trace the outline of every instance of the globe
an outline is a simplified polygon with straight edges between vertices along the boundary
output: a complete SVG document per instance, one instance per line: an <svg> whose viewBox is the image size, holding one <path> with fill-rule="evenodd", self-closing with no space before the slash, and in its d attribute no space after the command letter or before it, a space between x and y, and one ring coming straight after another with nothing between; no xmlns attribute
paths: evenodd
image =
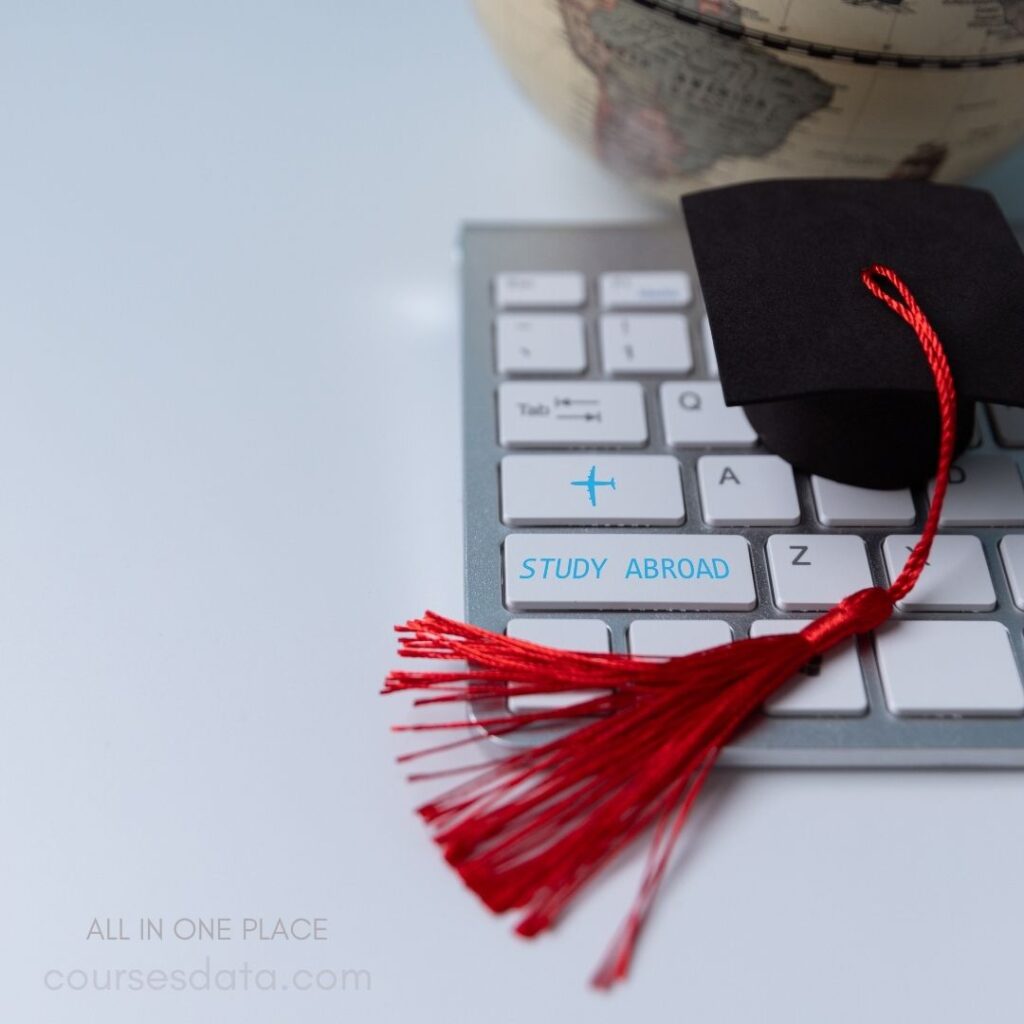
<svg viewBox="0 0 1024 1024"><path fill-rule="evenodd" d="M495 47L529 97L556 123L608 167L671 203L685 191L766 177L831 176L915 178L951 181L969 176L1024 137L1024 0L715 0L474 0L478 14Z"/></svg>

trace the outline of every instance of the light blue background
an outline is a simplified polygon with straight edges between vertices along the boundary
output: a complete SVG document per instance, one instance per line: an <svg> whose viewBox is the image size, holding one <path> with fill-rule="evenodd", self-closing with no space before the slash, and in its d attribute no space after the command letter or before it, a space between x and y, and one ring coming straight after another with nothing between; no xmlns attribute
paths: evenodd
<svg viewBox="0 0 1024 1024"><path fill-rule="evenodd" d="M445 868L410 811L424 793L406 785L391 758L403 745L387 728L411 715L405 703L375 693L394 656L390 625L429 607L457 615L461 607L458 324L453 240L462 219L626 220L658 213L566 143L516 94L462 3L8 1L0 15L0 497L0 1019L15 1022L509 1021L632 1020L831 1022L1021 1020L1019 931L1023 917L1024 779L1015 773L725 773L713 782L643 946L634 981L610 998L594 997L583 985L634 890L636 862L602 881L553 937L527 945L483 911ZM370 970L370 993L48 993L41 982L48 968L194 967L208 953L223 964ZM330 940L316 949L87 942L92 917L326 916ZM1024 217L1020 154L985 176L1014 215Z"/></svg>

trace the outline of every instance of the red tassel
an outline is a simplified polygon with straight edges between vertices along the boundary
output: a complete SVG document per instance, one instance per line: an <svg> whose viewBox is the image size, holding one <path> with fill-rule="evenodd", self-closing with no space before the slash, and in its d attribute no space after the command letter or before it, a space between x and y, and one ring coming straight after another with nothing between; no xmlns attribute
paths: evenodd
<svg viewBox="0 0 1024 1024"><path fill-rule="evenodd" d="M552 926L579 890L606 864L649 829L654 829L641 886L634 905L593 980L602 989L626 977L635 946L687 815L720 751L766 699L804 664L849 637L872 630L883 623L920 577L936 532L954 450L956 399L952 376L937 336L907 287L892 270L876 264L862 272L862 283L914 329L934 376L942 428L936 486L923 534L892 586L858 591L797 633L743 640L682 657L664 659L569 652L507 637L430 613L399 628L401 656L466 662L470 667L450 671L394 672L387 679L383 691L424 690L423 703L505 700L510 696L590 690L594 696L563 709L499 715L482 722L493 734L504 734L540 723L580 722L576 729L481 768L471 778L419 809L452 867L492 911L521 910L517 933L530 937ZM466 729L466 719L397 729ZM884 289L879 280L889 282L896 294Z"/></svg>

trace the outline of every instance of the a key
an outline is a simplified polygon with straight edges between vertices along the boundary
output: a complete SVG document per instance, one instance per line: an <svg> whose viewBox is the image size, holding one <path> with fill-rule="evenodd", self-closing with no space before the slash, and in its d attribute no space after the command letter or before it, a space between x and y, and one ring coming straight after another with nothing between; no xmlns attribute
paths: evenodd
<svg viewBox="0 0 1024 1024"><path fill-rule="evenodd" d="M1000 552L1003 564L1011 590L1014 602L1019 608L1024 609L1024 535L1011 535L1003 538L1000 543Z"/></svg>
<svg viewBox="0 0 1024 1024"><path fill-rule="evenodd" d="M742 408L725 406L720 383L712 381L704 381L663 383L660 389L660 399L667 444L679 447L720 447L753 446L758 439Z"/></svg>
<svg viewBox="0 0 1024 1024"><path fill-rule="evenodd" d="M587 363L583 317L573 314L500 314L495 321L496 362L499 374L579 374L585 370Z"/></svg>
<svg viewBox="0 0 1024 1024"><path fill-rule="evenodd" d="M610 649L610 634L607 626L602 620L561 618L557 619L512 619L507 623L506 634L511 637L566 650L593 653L607 653ZM520 696L510 696L507 702L509 711L515 714L561 709L592 698L603 691L597 690L573 690L559 693L539 694L524 694Z"/></svg>
<svg viewBox="0 0 1024 1024"><path fill-rule="evenodd" d="M503 551L506 606L512 609L612 609L689 610L750 609L756 602L748 542L737 535L587 533L514 533L506 537Z"/></svg>
<svg viewBox="0 0 1024 1024"><path fill-rule="evenodd" d="M702 319L702 334L703 348L705 360L706 372L709 377L716 378L719 376L719 371L716 351L714 345L710 324L706 314Z"/></svg>
<svg viewBox="0 0 1024 1024"><path fill-rule="evenodd" d="M996 436L1000 444L1006 447L1017 448L1024 448L1024 408L992 404L988 406Z"/></svg>
<svg viewBox="0 0 1024 1024"><path fill-rule="evenodd" d="M912 525L916 517L914 502L909 489L877 490L844 484L814 475L810 478L819 521L826 526L849 526L872 525L887 526Z"/></svg>
<svg viewBox="0 0 1024 1024"><path fill-rule="evenodd" d="M600 338L603 364L606 372L613 375L645 374L654 373L688 374L694 367L687 321L682 315L669 313L642 313L638 314L604 314L600 320Z"/></svg>
<svg viewBox="0 0 1024 1024"><path fill-rule="evenodd" d="M966 535L947 535L935 537L925 568L911 592L896 604L902 611L986 611L996 607L996 596L982 545L977 537ZM902 569L910 552L919 538L912 535L894 535L886 538L883 544L883 552L890 581L894 580Z"/></svg>
<svg viewBox="0 0 1024 1024"><path fill-rule="evenodd" d="M851 593L872 586L872 580L864 544L860 537L849 535L792 535L772 535L767 541L767 553L776 605L783 610L814 611L829 609Z"/></svg>
<svg viewBox="0 0 1024 1024"><path fill-rule="evenodd" d="M498 407L499 415L499 444L509 447L581 446L638 446L645 443L648 435L642 387L634 382L505 382L499 385Z"/></svg>
<svg viewBox="0 0 1024 1024"><path fill-rule="evenodd" d="M1010 456L995 454L968 453L959 458L951 470L950 483L940 517L940 526L1007 525L1024 525L1024 484L1017 466ZM934 494L934 480L929 487L929 495Z"/></svg>
<svg viewBox="0 0 1024 1024"><path fill-rule="evenodd" d="M652 272L615 272L601 274L599 281L600 305L605 309L682 308L689 305L693 296L691 281L687 273L674 271L656 271Z"/></svg>
<svg viewBox="0 0 1024 1024"><path fill-rule="evenodd" d="M750 525L793 525L799 521L800 511L792 467L779 457L770 455L723 455L701 457L698 461L698 478L704 519L708 524L719 526Z"/></svg>
<svg viewBox="0 0 1024 1024"><path fill-rule="evenodd" d="M607 525L677 525L685 520L684 504L678 460L669 455L641 455L611 456L598 453L582 453L578 455L510 455L503 458L500 469L501 481L502 521L514 526L600 523Z"/></svg>
<svg viewBox="0 0 1024 1024"><path fill-rule="evenodd" d="M730 643L733 638L732 630L726 621L714 619L688 620L672 620L640 619L632 622L628 629L629 653L640 656L671 657L682 656L712 647Z"/></svg>
<svg viewBox="0 0 1024 1024"><path fill-rule="evenodd" d="M896 715L917 716L955 715L961 716L1020 715L1024 710L1024 692L1006 628L1001 623L988 621L903 621L884 624L875 634L875 647L879 671L887 705Z"/></svg>
<svg viewBox="0 0 1024 1024"><path fill-rule="evenodd" d="M850 639L814 658L799 670L792 680L786 683L765 702L765 713L775 716L854 716L866 713L868 705L861 667L854 640ZM799 632L810 620L759 620L752 623L749 636L756 637Z"/></svg>
<svg viewBox="0 0 1024 1024"><path fill-rule="evenodd" d="M586 281L583 273L566 271L562 272L507 272L496 275L494 283L494 300L497 307L504 309L579 308L586 300Z"/></svg>

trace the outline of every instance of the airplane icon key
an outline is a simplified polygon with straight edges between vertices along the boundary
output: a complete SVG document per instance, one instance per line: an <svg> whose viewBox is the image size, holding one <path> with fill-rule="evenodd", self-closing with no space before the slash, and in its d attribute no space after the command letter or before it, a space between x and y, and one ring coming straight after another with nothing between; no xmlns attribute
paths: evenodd
<svg viewBox="0 0 1024 1024"><path fill-rule="evenodd" d="M596 507L597 503L597 488L607 486L614 490L616 489L616 482L614 476L606 480L600 480L596 479L596 466L592 465L586 478L582 480L571 481L572 486L584 487L588 490L589 501L592 507Z"/></svg>

